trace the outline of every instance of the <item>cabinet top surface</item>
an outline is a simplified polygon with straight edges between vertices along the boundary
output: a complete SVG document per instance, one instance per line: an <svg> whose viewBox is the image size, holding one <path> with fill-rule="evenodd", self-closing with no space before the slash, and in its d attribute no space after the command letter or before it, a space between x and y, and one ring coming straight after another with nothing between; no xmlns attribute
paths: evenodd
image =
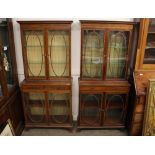
<svg viewBox="0 0 155 155"><path fill-rule="evenodd" d="M154 79L155 77L155 71L135 71L133 77L134 75L134 79L135 87L137 95L145 95L146 93L149 79Z"/></svg>
<svg viewBox="0 0 155 155"><path fill-rule="evenodd" d="M139 22L125 21L108 21L94 20L80 20L80 23L83 24L127 24L131 25L139 23Z"/></svg>
<svg viewBox="0 0 155 155"><path fill-rule="evenodd" d="M58 21L54 20L56 21L16 21L20 24L70 24L74 21Z"/></svg>

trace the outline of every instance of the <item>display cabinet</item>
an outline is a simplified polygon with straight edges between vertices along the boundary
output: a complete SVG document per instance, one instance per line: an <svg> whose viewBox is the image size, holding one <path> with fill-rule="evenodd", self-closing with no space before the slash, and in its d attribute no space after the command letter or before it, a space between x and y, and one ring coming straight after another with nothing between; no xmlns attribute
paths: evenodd
<svg viewBox="0 0 155 155"><path fill-rule="evenodd" d="M0 125L4 123L9 119L10 119L16 135L20 135L23 129L23 118L21 98L19 90L17 75L16 61L15 56L14 41L13 34L12 19L0 18L0 113L3 115L0 115Z"/></svg>
<svg viewBox="0 0 155 155"><path fill-rule="evenodd" d="M23 103L25 118L26 127L51 127L72 128L72 104L71 99L72 93L71 64L71 21L17 21L20 23L23 55L24 64L25 80L21 83L21 88L23 99Z"/></svg>
<svg viewBox="0 0 155 155"><path fill-rule="evenodd" d="M79 123L78 128L113 128L124 128L126 121L126 115L128 103L128 95L130 87L128 80L130 73L130 68L131 46L133 26L133 22L120 22L86 21L81 21L81 72L79 80L79 92L80 96L79 105Z"/></svg>
<svg viewBox="0 0 155 155"><path fill-rule="evenodd" d="M128 69L130 45L132 33L133 26L129 24L127 25L119 23L101 23L103 22L96 23L98 22L92 24L92 25L87 24L83 24L83 21L82 23L81 38L82 42L81 63L81 79L85 79L90 80L94 79L99 80L126 80L128 77Z"/></svg>
<svg viewBox="0 0 155 155"><path fill-rule="evenodd" d="M71 85L71 81L67 81L63 82L62 81L52 82L48 81L40 82L42 81L31 82L23 81L21 87L22 94L23 98L23 103L25 119L25 124L26 128L33 127L51 127L72 128L72 99L71 101L72 96Z"/></svg>
<svg viewBox="0 0 155 155"><path fill-rule="evenodd" d="M155 19L153 18L144 18L140 20L140 27L139 40L137 49L137 53L135 69L138 70L146 69L147 70L154 70L155 68L155 61L154 57L155 57L154 53L155 49L155 38L154 40L155 34Z"/></svg>
<svg viewBox="0 0 155 155"><path fill-rule="evenodd" d="M131 108L130 108L132 112L130 114L130 118L129 134L132 135L142 135L142 130L144 118L144 109L146 102L146 95L148 83L148 80L151 79L155 78L155 74L154 69L155 69L154 60L154 47L155 39L154 41L155 29L155 19L153 18L148 19L144 18L142 19L140 19L140 25L138 42L136 59L135 64L135 70L133 76L134 81L133 86L131 98Z"/></svg>
<svg viewBox="0 0 155 155"><path fill-rule="evenodd" d="M79 114L79 124L78 128L80 129L85 128L125 128L126 124L126 116L128 104L128 95L130 88L130 84L126 81L120 81L120 83L114 83L102 81L96 81L95 84L93 82L85 81L80 81L79 79L80 89L80 93Z"/></svg>
<svg viewBox="0 0 155 155"><path fill-rule="evenodd" d="M70 44L71 38L70 40L71 32L71 21L48 22L26 21L17 21L20 23L21 27L22 50L23 52L24 68L25 76L26 80L32 80L36 79L43 80L56 79L60 78L61 79L67 79L71 77L70 65L71 63L70 54L71 47L70 49Z"/></svg>
<svg viewBox="0 0 155 155"><path fill-rule="evenodd" d="M1 99L6 96L8 96L11 92L12 91L16 89L15 87L17 86L17 76L13 73L17 71L16 70L13 65L16 65L14 58L15 57L13 53L11 53L11 52L14 47L12 39L13 39L13 36L11 36L11 33L14 33L9 31L11 31L10 28L11 26L9 22L11 22L10 20L4 19L1 18L0 21L0 56L0 80L1 78L0 86L1 84L0 91L0 97Z"/></svg>

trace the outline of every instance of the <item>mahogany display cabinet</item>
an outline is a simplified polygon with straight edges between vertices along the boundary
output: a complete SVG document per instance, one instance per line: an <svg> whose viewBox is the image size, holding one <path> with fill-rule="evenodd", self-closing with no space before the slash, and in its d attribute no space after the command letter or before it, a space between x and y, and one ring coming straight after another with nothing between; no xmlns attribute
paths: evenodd
<svg viewBox="0 0 155 155"><path fill-rule="evenodd" d="M21 88L23 99L23 103L25 114L25 119L26 127L55 127L68 128L72 128L72 102L71 81L58 81L50 82L52 81L42 82L29 82L23 81Z"/></svg>
<svg viewBox="0 0 155 155"><path fill-rule="evenodd" d="M125 127L126 115L128 103L128 95L130 87L130 84L127 82L114 83L97 81L95 83L86 81L80 81L80 97L79 114L80 112L79 121L79 129L82 128L123 128Z"/></svg>
<svg viewBox="0 0 155 155"><path fill-rule="evenodd" d="M13 28L12 23L12 19L0 18L0 127L7 122L8 119L10 119L15 135L19 135L21 134L24 127L24 120L22 106L21 94L20 94L18 82L17 71L16 61L14 43Z"/></svg>
<svg viewBox="0 0 155 155"><path fill-rule="evenodd" d="M130 66L131 48L133 28L133 22L129 22L91 21L81 21L81 71L79 81L79 108L78 129L87 128L126 128L126 117L128 105L128 98L130 87L128 80L130 73Z"/></svg>
<svg viewBox="0 0 155 155"><path fill-rule="evenodd" d="M22 82L21 87L23 102L26 127L53 127L68 128L72 128L72 104L71 100L72 96L72 89L71 66L71 25L72 21L17 21L20 23L21 31L22 47L24 64L25 80Z"/></svg>
<svg viewBox="0 0 155 155"><path fill-rule="evenodd" d="M144 19L140 19L140 26L138 43L137 52L136 58L135 69L133 76L134 80L134 84L131 103L132 103L132 113L130 114L131 116L129 134L132 135L142 135L142 131L144 119L144 112L146 101L146 97L148 82L149 79L154 79L155 77L155 19L153 18L142 18Z"/></svg>

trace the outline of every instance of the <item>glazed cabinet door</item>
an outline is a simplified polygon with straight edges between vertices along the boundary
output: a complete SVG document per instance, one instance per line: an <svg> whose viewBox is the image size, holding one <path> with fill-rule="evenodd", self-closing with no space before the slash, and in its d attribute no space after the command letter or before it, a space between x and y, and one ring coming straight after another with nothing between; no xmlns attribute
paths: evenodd
<svg viewBox="0 0 155 155"><path fill-rule="evenodd" d="M143 64L143 68L146 69L155 69L155 18L150 18L148 19L144 19L145 24L145 28L144 35L145 33L143 40L144 38L143 46L144 48L143 49L144 53L142 53L143 57L143 60L141 60Z"/></svg>
<svg viewBox="0 0 155 155"><path fill-rule="evenodd" d="M18 21L20 25L21 31L21 37L22 41L24 65L24 69L27 81L28 80L37 79L41 80L60 79L67 79L71 77L71 55L70 57L71 49L71 21L48 21L50 22L44 21Z"/></svg>
<svg viewBox="0 0 155 155"><path fill-rule="evenodd" d="M100 126L101 124L101 115L102 99L103 95L101 94L89 94L91 93L87 94L83 93L84 94L80 94L80 115L79 122L80 120L80 125L87 126Z"/></svg>
<svg viewBox="0 0 155 155"><path fill-rule="evenodd" d="M0 19L0 81L0 96L8 96L11 91L13 91L13 89L17 83L16 72L16 66L15 60L14 47L13 32L12 23L11 19L1 18Z"/></svg>
<svg viewBox="0 0 155 155"><path fill-rule="evenodd" d="M120 31L116 30L118 31L109 31L108 34L108 40L107 55L106 72L106 79L111 80L122 80L127 78L128 69L129 45L130 38L131 36L130 31Z"/></svg>
<svg viewBox="0 0 155 155"><path fill-rule="evenodd" d="M30 93L25 93L23 94L24 100L24 105L25 115L26 123L41 124L45 124L47 123L46 108L45 95L44 93L40 93L28 92Z"/></svg>
<svg viewBox="0 0 155 155"><path fill-rule="evenodd" d="M147 20L149 20L147 27L148 25L147 29L148 27L147 33L146 44L144 54L144 59L143 64L155 64L155 19L152 18Z"/></svg>
<svg viewBox="0 0 155 155"><path fill-rule="evenodd" d="M5 80L4 76L3 72L4 74L3 70L4 72L3 61L2 55L3 49L2 51L3 48L1 43L0 45L0 100L5 96L8 94L7 85L6 78Z"/></svg>
<svg viewBox="0 0 155 155"><path fill-rule="evenodd" d="M46 75L45 68L45 61L44 40L44 31L39 29L40 30L26 30L22 31L23 41L23 57L25 65L24 64L25 70L25 76L29 78L30 79L45 79Z"/></svg>
<svg viewBox="0 0 155 155"><path fill-rule="evenodd" d="M125 30L120 30L117 28L116 30L112 29L106 30L107 29L97 30L89 30L91 29L86 30L82 30L82 49L81 64L82 62L81 69L81 77L82 79L95 80L125 80L127 79L128 71L128 63L129 58L130 44L132 33L132 28Z"/></svg>
<svg viewBox="0 0 155 155"><path fill-rule="evenodd" d="M150 70L154 70L155 68L155 36L155 18L144 18L140 20L140 26L139 39L137 51L136 64L136 70L142 69Z"/></svg>
<svg viewBox="0 0 155 155"><path fill-rule="evenodd" d="M127 105L127 101L128 95L126 94L114 94L106 93L105 96L104 105L105 103L104 110L104 114L103 125L106 126L125 126L125 121Z"/></svg>
<svg viewBox="0 0 155 155"><path fill-rule="evenodd" d="M48 63L49 71L49 77L52 78L57 78L61 77L62 78L66 78L70 76L70 31L66 30L49 30L48 33L48 57L49 65Z"/></svg>
<svg viewBox="0 0 155 155"><path fill-rule="evenodd" d="M48 105L49 123L52 124L59 125L72 123L72 119L71 106L71 95L68 93L60 93L62 94L54 93L48 93Z"/></svg>
<svg viewBox="0 0 155 155"><path fill-rule="evenodd" d="M103 55L104 49L104 31L102 30L82 30L82 54L81 58L82 64L81 69L82 73L81 77L84 79L98 79L98 80L102 79L103 75L103 63L104 59Z"/></svg>

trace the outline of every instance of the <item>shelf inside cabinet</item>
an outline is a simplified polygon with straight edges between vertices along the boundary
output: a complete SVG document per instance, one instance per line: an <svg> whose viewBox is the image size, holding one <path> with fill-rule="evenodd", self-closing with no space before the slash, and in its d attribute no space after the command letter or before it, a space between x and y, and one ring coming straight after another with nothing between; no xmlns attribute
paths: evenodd
<svg viewBox="0 0 155 155"><path fill-rule="evenodd" d="M110 105L108 107L107 105L107 109L122 109L123 107L122 103L121 105L120 102L113 102L115 103L110 103Z"/></svg>
<svg viewBox="0 0 155 155"><path fill-rule="evenodd" d="M44 100L29 100L29 105L32 107L43 107L43 105L39 102L44 102Z"/></svg>
<svg viewBox="0 0 155 155"><path fill-rule="evenodd" d="M36 48L34 47L39 48L43 48L45 46L37 45L26 45L23 47L30 48Z"/></svg>
<svg viewBox="0 0 155 155"><path fill-rule="evenodd" d="M82 109L86 109L89 108L87 109L92 108L99 108L97 109L101 108L98 106L96 102L90 102L89 100L89 103L82 102L81 105L82 103L83 107ZM84 107L84 105L85 105L85 106Z"/></svg>
<svg viewBox="0 0 155 155"><path fill-rule="evenodd" d="M109 123L109 125L112 124L119 124L117 125L121 124L120 125L123 124L124 124L121 120L117 118L113 118L107 117L104 122L104 124L108 125Z"/></svg>
<svg viewBox="0 0 155 155"><path fill-rule="evenodd" d="M69 47L67 48L71 47L67 44L67 45L56 44L58 45L48 45L48 47L62 47L64 48Z"/></svg>
<svg viewBox="0 0 155 155"><path fill-rule="evenodd" d="M148 31L148 34L154 34L155 36L155 31Z"/></svg>
<svg viewBox="0 0 155 155"><path fill-rule="evenodd" d="M28 64L42 64L42 62L28 62ZM62 62L60 63L52 62L52 64L70 64L68 63Z"/></svg>
<svg viewBox="0 0 155 155"><path fill-rule="evenodd" d="M53 114L55 115L50 115L49 117L53 124L54 123L60 124L65 123L69 123L69 115L59 115L61 114L57 115Z"/></svg>
<svg viewBox="0 0 155 155"><path fill-rule="evenodd" d="M83 49L88 49L86 48L91 49L103 49L105 47L97 46L83 46Z"/></svg>
<svg viewBox="0 0 155 155"><path fill-rule="evenodd" d="M127 47L114 46L108 46L108 48L121 49L127 49Z"/></svg>
<svg viewBox="0 0 155 155"><path fill-rule="evenodd" d="M41 116L45 114L45 110L41 107L37 106L34 106L30 108L30 109L31 116L35 117L33 116L38 116L43 117Z"/></svg>
<svg viewBox="0 0 155 155"><path fill-rule="evenodd" d="M119 63L121 61L125 61L127 59L125 58L107 58L109 62L110 59L110 63L114 61L117 61Z"/></svg>
<svg viewBox="0 0 155 155"><path fill-rule="evenodd" d="M145 50L146 49L150 49L153 48L154 50L155 46L146 46Z"/></svg>

